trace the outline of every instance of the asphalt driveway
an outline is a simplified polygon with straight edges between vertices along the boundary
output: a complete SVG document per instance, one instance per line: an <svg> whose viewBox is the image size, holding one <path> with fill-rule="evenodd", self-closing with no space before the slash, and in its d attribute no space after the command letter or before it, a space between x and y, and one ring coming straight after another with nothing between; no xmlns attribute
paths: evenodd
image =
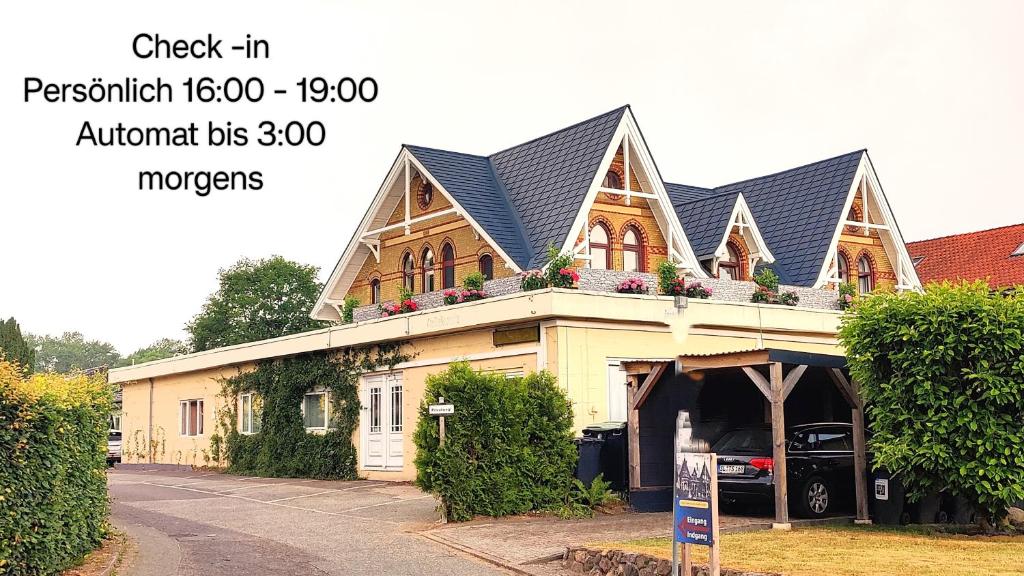
<svg viewBox="0 0 1024 576"><path fill-rule="evenodd" d="M108 472L113 524L126 532L139 544L118 572L121 576L336 575L360 573L399 575L470 575L491 576L508 572L416 535L437 521L434 498L407 484L366 481L328 481L239 477L215 473L193 473L162 470L122 469Z"/></svg>

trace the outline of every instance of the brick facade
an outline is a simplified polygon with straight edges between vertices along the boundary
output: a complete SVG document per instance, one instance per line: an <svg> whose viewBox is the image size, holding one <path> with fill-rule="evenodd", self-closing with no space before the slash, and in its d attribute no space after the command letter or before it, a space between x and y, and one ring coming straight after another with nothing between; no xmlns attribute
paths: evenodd
<svg viewBox="0 0 1024 576"><path fill-rule="evenodd" d="M495 279L514 275L495 249L480 236L466 219L456 214L450 214L411 225L408 236L402 228L385 232L380 235L381 245L381 256L379 264L372 254L365 259L354 282L347 294L354 296L364 305L370 304L370 282L375 279L381 281L381 302L393 301L398 298L402 282L401 262L406 253L412 254L415 264L414 293L422 293L424 285L422 258L424 250L429 247L434 255L434 286L438 291L442 285L442 245L450 242L455 252L455 284L460 285L466 276L479 270L479 257L488 253L493 259L493 271ZM418 175L411 180L410 205L410 217L414 218L452 208L451 203L435 189L430 204L423 208L418 200L422 198L423 179ZM404 195L388 220L388 224L397 224L403 222L405 215Z"/></svg>
<svg viewBox="0 0 1024 576"><path fill-rule="evenodd" d="M857 263L862 255L867 255L872 264L873 282L875 289L889 289L895 287L897 280L895 271L882 243L877 229L869 229L866 236L862 227L846 226L841 233L839 241L839 253L845 256L849 265L850 275L850 281L857 286ZM854 201L852 208L852 216L860 219L862 214L861 200L859 195Z"/></svg>

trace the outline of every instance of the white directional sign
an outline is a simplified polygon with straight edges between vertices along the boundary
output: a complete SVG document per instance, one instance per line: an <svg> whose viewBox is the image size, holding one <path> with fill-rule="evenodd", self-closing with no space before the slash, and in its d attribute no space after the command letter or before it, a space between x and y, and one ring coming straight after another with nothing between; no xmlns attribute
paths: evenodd
<svg viewBox="0 0 1024 576"><path fill-rule="evenodd" d="M454 414L454 404L432 404L428 406L428 410L430 415L450 415Z"/></svg>

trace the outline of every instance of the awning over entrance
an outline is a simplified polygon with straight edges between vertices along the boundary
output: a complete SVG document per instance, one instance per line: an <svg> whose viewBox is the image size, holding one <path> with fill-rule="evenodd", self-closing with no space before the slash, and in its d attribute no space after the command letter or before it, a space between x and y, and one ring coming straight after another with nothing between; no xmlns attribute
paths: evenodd
<svg viewBox="0 0 1024 576"><path fill-rule="evenodd" d="M850 408L853 427L854 468L857 518L859 522L868 522L866 463L864 431L863 403L856 384L845 373L846 360L843 356L780 349L758 348L745 350L707 354L680 355L674 362L631 361L623 362L629 382L629 409L628 413L630 489L641 489L641 411L655 387L660 385L685 386L688 379L676 379L677 375L740 370L770 403L774 470L775 512L775 526L784 529L789 527L788 494L786 469L785 402L808 369L815 368L814 374L826 374Z"/></svg>

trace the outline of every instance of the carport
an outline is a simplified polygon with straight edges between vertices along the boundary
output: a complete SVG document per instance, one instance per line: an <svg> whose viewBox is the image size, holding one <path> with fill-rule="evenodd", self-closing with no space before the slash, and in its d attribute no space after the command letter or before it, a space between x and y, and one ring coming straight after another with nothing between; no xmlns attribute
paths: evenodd
<svg viewBox="0 0 1024 576"><path fill-rule="evenodd" d="M734 422L771 423L774 469L775 512L774 528L790 528L785 452L786 409L815 417L846 420L842 412L848 407L853 430L856 517L858 523L868 523L866 467L863 406L856 384L845 373L846 361L842 356L777 349L760 348L742 351L679 356L676 362L631 361L623 363L628 379L629 476L631 501L641 503L650 498L664 499L670 493L673 425L677 410L690 410L697 436L713 443L723 431L722 419L711 412L725 409ZM839 408L833 408L832 396L838 399ZM717 402L707 398L720 397Z"/></svg>

